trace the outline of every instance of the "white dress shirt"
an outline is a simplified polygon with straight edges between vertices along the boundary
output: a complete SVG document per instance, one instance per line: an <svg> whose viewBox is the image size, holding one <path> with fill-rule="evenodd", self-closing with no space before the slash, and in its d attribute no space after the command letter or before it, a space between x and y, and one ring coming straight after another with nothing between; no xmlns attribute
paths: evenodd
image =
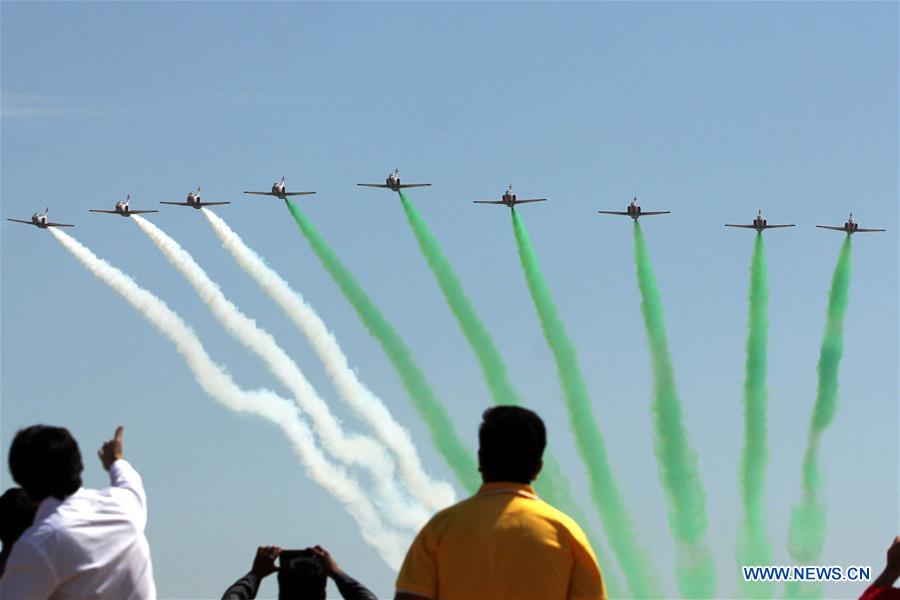
<svg viewBox="0 0 900 600"><path fill-rule="evenodd" d="M14 545L0 584L0 598L5 600L60 598L156 598L156 593L148 542L144 534L147 517L146 497L140 475L127 461L121 459L114 462L109 470L111 487L101 490L80 489L62 501L51 496L41 502L33 524Z"/></svg>

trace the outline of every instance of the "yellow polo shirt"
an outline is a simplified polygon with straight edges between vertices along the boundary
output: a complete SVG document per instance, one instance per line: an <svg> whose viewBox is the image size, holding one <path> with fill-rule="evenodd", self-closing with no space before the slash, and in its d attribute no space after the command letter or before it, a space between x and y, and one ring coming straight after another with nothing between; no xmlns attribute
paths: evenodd
<svg viewBox="0 0 900 600"><path fill-rule="evenodd" d="M396 586L398 592L406 592L432 599L606 599L601 573L590 545L581 529L573 519L538 498L531 486L506 482L483 484L477 494L436 514L419 533L410 548L399 573Z"/></svg>

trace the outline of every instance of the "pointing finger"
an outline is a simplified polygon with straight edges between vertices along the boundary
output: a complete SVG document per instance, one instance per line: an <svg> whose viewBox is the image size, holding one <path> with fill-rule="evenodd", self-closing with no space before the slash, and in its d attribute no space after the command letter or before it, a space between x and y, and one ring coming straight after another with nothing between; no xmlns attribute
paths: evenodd
<svg viewBox="0 0 900 600"><path fill-rule="evenodd" d="M123 426L118 426L115 432L114 438L116 442L121 443L124 429Z"/></svg>

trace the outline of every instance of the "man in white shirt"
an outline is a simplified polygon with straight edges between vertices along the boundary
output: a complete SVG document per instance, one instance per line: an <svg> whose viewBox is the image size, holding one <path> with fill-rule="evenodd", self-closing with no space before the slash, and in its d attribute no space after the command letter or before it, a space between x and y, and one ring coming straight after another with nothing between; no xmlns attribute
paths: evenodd
<svg viewBox="0 0 900 600"><path fill-rule="evenodd" d="M118 427L113 439L104 443L98 453L102 466L109 472L111 487L101 490L89 490L81 487L82 460L77 443L65 428L36 425L18 432L10 448L9 465L13 478L39 505L33 525L17 541L9 558L0 585L0 599L13 600L24 598L156 598L156 593L148 542L144 534L147 517L146 497L140 475L122 456L122 427Z"/></svg>

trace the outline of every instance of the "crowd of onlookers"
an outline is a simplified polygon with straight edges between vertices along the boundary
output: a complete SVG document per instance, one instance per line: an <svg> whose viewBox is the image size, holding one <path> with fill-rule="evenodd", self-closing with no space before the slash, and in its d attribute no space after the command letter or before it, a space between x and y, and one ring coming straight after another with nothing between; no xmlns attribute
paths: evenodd
<svg viewBox="0 0 900 600"><path fill-rule="evenodd" d="M415 537L397 577L395 599L482 598L604 599L606 595L602 575L591 547L577 522L538 498L530 484L541 470L546 440L545 425L535 413L523 408L504 406L486 410L479 431L478 461L483 484L476 494L436 514ZM155 598L156 590L149 546L144 530L147 522L147 501L140 474L123 458L122 427L98 451L99 462L109 474L110 486L99 491L82 487L83 462L77 442L65 428L37 425L18 431L8 452L11 476L21 487L8 489L0 498L0 600L63 598ZM345 600L373 600L377 596L342 570L332 556L320 545L299 551L267 546L258 548L249 571L224 591L223 600L255 599L262 579L277 572L279 598L323 600L330 577ZM862 600L900 600L900 589L891 587L900 575L900 537L896 538L888 551L886 569L862 594Z"/></svg>

